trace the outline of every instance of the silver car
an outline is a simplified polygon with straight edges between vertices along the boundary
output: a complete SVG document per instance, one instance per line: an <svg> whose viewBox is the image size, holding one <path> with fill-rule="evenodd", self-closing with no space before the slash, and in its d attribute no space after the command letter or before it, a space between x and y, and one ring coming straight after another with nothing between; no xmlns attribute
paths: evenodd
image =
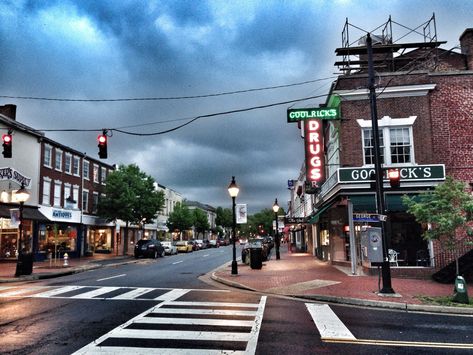
<svg viewBox="0 0 473 355"><path fill-rule="evenodd" d="M173 255L178 253L176 245L172 244L174 243L170 241L164 241L160 243L164 246L165 253L168 255Z"/></svg>

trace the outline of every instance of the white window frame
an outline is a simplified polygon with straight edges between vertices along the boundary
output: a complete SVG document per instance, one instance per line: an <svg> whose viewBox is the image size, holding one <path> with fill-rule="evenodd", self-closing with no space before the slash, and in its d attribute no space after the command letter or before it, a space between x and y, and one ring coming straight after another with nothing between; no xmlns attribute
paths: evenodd
<svg viewBox="0 0 473 355"><path fill-rule="evenodd" d="M99 166L97 164L93 164L93 182L95 183L99 183Z"/></svg>
<svg viewBox="0 0 473 355"><path fill-rule="evenodd" d="M378 128L383 131L383 140L384 146L381 148L383 149L384 161L383 165L388 166L415 165L415 154L414 147L413 130L412 128L417 116L411 116L407 118L392 118L388 116L385 116L378 120ZM391 148L390 129L393 128L406 128L409 130L410 150L410 162L406 163L392 163L391 158ZM375 164L366 164L364 134L364 129L371 129L371 120L358 119L357 122L361 128L362 144L363 166L372 166Z"/></svg>
<svg viewBox="0 0 473 355"><path fill-rule="evenodd" d="M96 214L98 210L99 194L98 192L93 192L93 194L92 213Z"/></svg>
<svg viewBox="0 0 473 355"><path fill-rule="evenodd" d="M44 153L43 162L43 166L50 168L52 168L52 146L44 144Z"/></svg>
<svg viewBox="0 0 473 355"><path fill-rule="evenodd" d="M51 179L46 177L44 177L43 180L43 185L42 200L42 204L45 205L50 206L51 202Z"/></svg>
<svg viewBox="0 0 473 355"><path fill-rule="evenodd" d="M106 175L107 177L107 171L106 167L101 167L100 176L100 183L103 185L105 185Z"/></svg>
<svg viewBox="0 0 473 355"><path fill-rule="evenodd" d="M87 212L88 212L89 208L89 190L85 189L83 189L82 192L82 211Z"/></svg>
<svg viewBox="0 0 473 355"><path fill-rule="evenodd" d="M90 162L84 159L83 160L83 177L87 180L89 180L90 172Z"/></svg>
<svg viewBox="0 0 473 355"><path fill-rule="evenodd" d="M63 152L61 149L57 148L55 148L55 155L54 153L55 159L55 165L54 167L56 171L62 171L63 156Z"/></svg>
<svg viewBox="0 0 473 355"><path fill-rule="evenodd" d="M64 169L65 173L69 174L69 176L72 172L72 154L66 152L65 155L65 164Z"/></svg>
<svg viewBox="0 0 473 355"><path fill-rule="evenodd" d="M73 175L76 176L80 176L80 157L76 156L73 156ZM77 167L77 172L76 170ZM77 161L77 165L76 163Z"/></svg>
<svg viewBox="0 0 473 355"><path fill-rule="evenodd" d="M61 207L62 189L62 182L60 181L55 181L54 184L54 195L53 206L57 207Z"/></svg>
<svg viewBox="0 0 473 355"><path fill-rule="evenodd" d="M79 186L77 185L73 185L72 188L72 195L75 202L73 206L74 209L78 209L79 203Z"/></svg>

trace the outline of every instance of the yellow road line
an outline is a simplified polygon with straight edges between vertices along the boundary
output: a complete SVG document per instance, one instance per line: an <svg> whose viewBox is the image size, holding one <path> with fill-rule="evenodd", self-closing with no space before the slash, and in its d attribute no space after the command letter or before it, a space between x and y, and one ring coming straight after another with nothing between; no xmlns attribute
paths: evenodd
<svg viewBox="0 0 473 355"><path fill-rule="evenodd" d="M473 344L465 343L466 344L458 343L449 343L427 342L407 341L385 340L361 339L351 339L329 338L321 338L321 340L325 342L336 343L344 343L364 345L389 346L415 347L436 348L461 349L473 349Z"/></svg>

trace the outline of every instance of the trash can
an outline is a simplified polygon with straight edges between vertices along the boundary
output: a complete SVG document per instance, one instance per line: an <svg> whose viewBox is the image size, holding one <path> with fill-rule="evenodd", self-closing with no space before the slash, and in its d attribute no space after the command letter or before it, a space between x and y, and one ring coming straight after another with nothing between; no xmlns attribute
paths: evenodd
<svg viewBox="0 0 473 355"><path fill-rule="evenodd" d="M453 301L459 303L469 304L469 300L467 292L467 286L465 281L463 277L461 276L457 276L455 282L454 294Z"/></svg>
<svg viewBox="0 0 473 355"><path fill-rule="evenodd" d="M33 254L31 253L19 253L18 258L15 276L26 275L30 275L32 274L33 266Z"/></svg>
<svg viewBox="0 0 473 355"><path fill-rule="evenodd" d="M262 267L263 256L262 253L262 241L258 240L254 240L249 242L250 252L250 265L251 269L261 269Z"/></svg>

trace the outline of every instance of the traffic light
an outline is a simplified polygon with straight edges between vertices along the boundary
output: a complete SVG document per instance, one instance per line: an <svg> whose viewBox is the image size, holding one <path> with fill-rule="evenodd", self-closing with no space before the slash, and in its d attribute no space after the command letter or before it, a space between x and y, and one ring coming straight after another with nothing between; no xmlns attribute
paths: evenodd
<svg viewBox="0 0 473 355"><path fill-rule="evenodd" d="M98 140L99 156L101 159L107 159L107 137L106 133L107 133L104 129L103 134L102 134L98 136Z"/></svg>
<svg viewBox="0 0 473 355"><path fill-rule="evenodd" d="M389 169L388 172L388 176L391 188L399 188L400 186L400 170L398 169Z"/></svg>
<svg viewBox="0 0 473 355"><path fill-rule="evenodd" d="M8 132L8 134L4 134L2 137L3 143L3 154L4 158L11 158L12 156L12 137L11 132Z"/></svg>

